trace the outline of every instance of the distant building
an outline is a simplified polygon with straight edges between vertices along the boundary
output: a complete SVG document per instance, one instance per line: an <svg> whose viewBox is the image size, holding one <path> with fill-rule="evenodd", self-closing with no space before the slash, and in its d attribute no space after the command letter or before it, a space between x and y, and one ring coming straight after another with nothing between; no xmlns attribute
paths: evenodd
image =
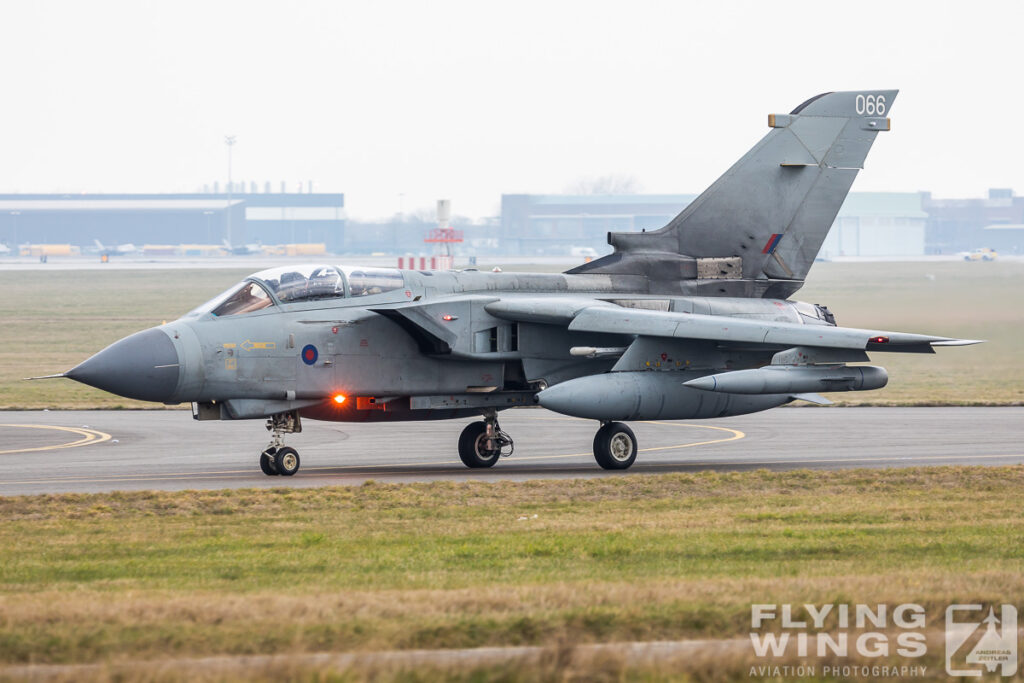
<svg viewBox="0 0 1024 683"><path fill-rule="evenodd" d="M500 240L504 253L524 255L568 255L581 248L593 248L599 254L608 254L607 232L653 230L662 227L694 200L697 195L503 195ZM925 254L925 227L927 215L922 208L922 196L918 193L851 193L841 209L836 222L822 249L822 256L906 256Z"/></svg>
<svg viewBox="0 0 1024 683"><path fill-rule="evenodd" d="M953 254L981 247L987 247L1010 253L1024 253L1024 230L1019 228L1024 222L1024 197L1015 197L1011 189L990 189L987 198L935 199L925 192L924 207L929 215L927 227L927 238L929 253Z"/></svg>
<svg viewBox="0 0 1024 683"><path fill-rule="evenodd" d="M437 223L422 216L406 215L382 221L349 223L343 194L307 193L195 193L191 194L0 194L0 244L52 244L91 248L97 239L107 247L130 243L139 248L150 244L149 253L161 254L161 245L190 245L189 254L213 254L226 237L230 215L232 245L325 244L328 253L378 253L428 255L433 251L422 239ZM992 189L987 198L935 199L928 193L850 193L820 251L821 257L856 256L915 256L925 254L951 254L986 246L1005 253L1024 253L1024 197L1015 197L1010 189ZM465 232L465 242L455 248L458 256L497 255L589 256L610 253L606 233L659 229L691 203L698 195L543 195L503 194L501 218L478 221L456 218L452 225Z"/></svg>
<svg viewBox="0 0 1024 683"><path fill-rule="evenodd" d="M348 223L342 252L356 254L371 254L375 253L402 254L406 252L419 255L424 248L423 238L429 227L434 227L437 223L429 223L413 219L395 218L391 220L377 221L363 221L353 220Z"/></svg>
<svg viewBox="0 0 1024 683"><path fill-rule="evenodd" d="M819 256L826 258L841 256L877 257L919 256L926 254L926 226L928 214L922 209L922 193L903 193L872 192L868 193L850 193L844 202L830 231L819 252Z"/></svg>
<svg viewBox="0 0 1024 683"><path fill-rule="evenodd" d="M1024 224L996 224L987 226L984 229L982 238L985 246L1004 254L1024 254Z"/></svg>
<svg viewBox="0 0 1024 683"><path fill-rule="evenodd" d="M502 195L502 211L499 238L502 249L508 255L570 255L574 248L591 248L600 254L610 253L607 241L607 232L653 230L663 226L691 202L697 195L515 195Z"/></svg>
<svg viewBox="0 0 1024 683"><path fill-rule="evenodd" d="M339 250L344 241L346 215L343 194L233 194L230 198L225 194L189 194L0 194L0 242L10 245L28 243L63 243L91 247L96 239L107 245L130 243L140 247L145 244L169 244L220 245L227 236L229 215L232 244L325 243L329 252Z"/></svg>

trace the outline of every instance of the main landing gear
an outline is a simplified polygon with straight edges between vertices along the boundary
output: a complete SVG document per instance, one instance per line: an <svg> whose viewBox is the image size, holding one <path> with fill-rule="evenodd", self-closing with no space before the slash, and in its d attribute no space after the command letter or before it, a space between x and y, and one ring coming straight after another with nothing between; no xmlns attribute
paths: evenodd
<svg viewBox="0 0 1024 683"><path fill-rule="evenodd" d="M597 462L602 468L609 470L626 470L635 462L638 450L636 437L632 430L625 424L618 422L604 422L594 437L593 447L594 455Z"/></svg>
<svg viewBox="0 0 1024 683"><path fill-rule="evenodd" d="M461 433L458 444L459 457L468 468L492 468L500 458L512 455L514 448L513 441L509 435L500 429L495 412L484 415L484 420L468 424ZM625 470L632 466L636 459L638 451L637 439L633 431L624 423L605 421L596 433L593 444L594 459L605 470Z"/></svg>
<svg viewBox="0 0 1024 683"><path fill-rule="evenodd" d="M459 456L463 463L470 468L488 468L493 466L500 457L507 457L513 454L514 444L510 436L500 429L495 410L484 415L484 421L471 423L465 427L460 436L458 444ZM507 447L508 451L504 452Z"/></svg>
<svg viewBox="0 0 1024 683"><path fill-rule="evenodd" d="M284 434L301 432L301 422L297 411L270 416L265 427L272 433L271 441L267 448L262 452L259 459L260 467L264 474L271 476L277 475L292 476L299 470L300 460L298 452L293 448L284 446L283 438Z"/></svg>

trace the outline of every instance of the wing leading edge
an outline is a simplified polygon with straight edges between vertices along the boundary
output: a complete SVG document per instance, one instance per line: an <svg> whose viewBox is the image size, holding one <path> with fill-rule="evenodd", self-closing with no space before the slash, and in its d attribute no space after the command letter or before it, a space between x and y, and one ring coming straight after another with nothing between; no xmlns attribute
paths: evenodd
<svg viewBox="0 0 1024 683"><path fill-rule="evenodd" d="M489 313L500 318L524 322L542 322L567 324L570 331L637 335L764 345L771 347L790 347L794 346L898 352L933 353L933 346L957 346L975 344L982 341L878 330L838 327L823 325L808 325L723 316L633 309L628 309L602 302L587 306L576 299L566 299L556 305L540 300L523 298L497 301L484 306Z"/></svg>

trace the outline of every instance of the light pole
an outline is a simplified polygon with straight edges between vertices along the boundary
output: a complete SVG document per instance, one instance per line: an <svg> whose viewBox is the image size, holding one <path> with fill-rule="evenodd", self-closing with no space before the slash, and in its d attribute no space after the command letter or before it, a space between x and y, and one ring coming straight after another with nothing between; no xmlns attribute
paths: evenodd
<svg viewBox="0 0 1024 683"><path fill-rule="evenodd" d="M232 248L232 227L231 223L232 203L232 151L236 141L236 137L232 135L230 136L225 136L225 142L228 152L228 172L227 193L228 197L226 227L226 239L228 244L229 250Z"/></svg>
<svg viewBox="0 0 1024 683"><path fill-rule="evenodd" d="M211 210L206 210L202 213L206 216L207 238L207 242L208 244L212 243L211 224L211 217L214 212Z"/></svg>
<svg viewBox="0 0 1024 683"><path fill-rule="evenodd" d="M17 227L18 217L22 213L19 211L11 211L10 214L12 216L13 232L13 247L15 251L15 256L20 256L20 248L17 235Z"/></svg>

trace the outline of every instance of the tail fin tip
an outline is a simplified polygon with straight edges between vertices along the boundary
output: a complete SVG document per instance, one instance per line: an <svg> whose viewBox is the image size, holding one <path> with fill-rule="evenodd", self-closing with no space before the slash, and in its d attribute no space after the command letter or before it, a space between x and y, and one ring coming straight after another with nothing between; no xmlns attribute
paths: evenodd
<svg viewBox="0 0 1024 683"><path fill-rule="evenodd" d="M770 131L706 190L661 229L642 233L628 232L609 233L608 240L616 253L568 272L604 272L645 275L656 280L656 272L694 273L699 279L697 264L702 260L740 259L743 280L767 279L790 281L794 291L802 284L877 135L890 128L887 116L899 90L826 91L803 102L788 114L769 115ZM694 267L682 268L669 263L680 259L694 261Z"/></svg>

